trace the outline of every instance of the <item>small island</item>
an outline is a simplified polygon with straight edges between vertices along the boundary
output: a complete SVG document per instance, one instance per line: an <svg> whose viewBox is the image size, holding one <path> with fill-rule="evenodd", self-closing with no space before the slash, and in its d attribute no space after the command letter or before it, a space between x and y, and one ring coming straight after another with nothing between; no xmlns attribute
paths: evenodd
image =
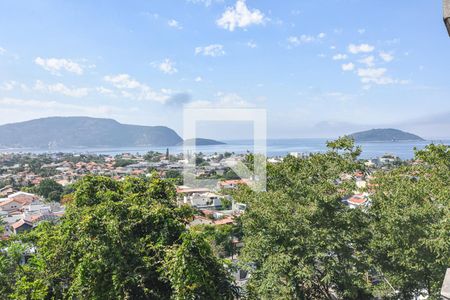
<svg viewBox="0 0 450 300"><path fill-rule="evenodd" d="M372 129L367 131L357 132L350 135L356 142L385 142L406 141L424 141L424 139L414 134L406 132L396 129L388 128L390 129Z"/></svg>
<svg viewBox="0 0 450 300"><path fill-rule="evenodd" d="M181 142L177 145L180 146L194 146L195 143L195 146L205 146L218 145L222 145L226 144L226 143L210 139L200 138L196 138L194 139L188 139L183 142Z"/></svg>

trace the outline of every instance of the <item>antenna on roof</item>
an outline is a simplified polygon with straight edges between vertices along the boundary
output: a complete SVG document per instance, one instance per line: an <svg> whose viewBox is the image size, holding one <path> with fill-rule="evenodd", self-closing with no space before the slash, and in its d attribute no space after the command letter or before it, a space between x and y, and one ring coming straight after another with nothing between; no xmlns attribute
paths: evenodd
<svg viewBox="0 0 450 300"><path fill-rule="evenodd" d="M450 0L443 0L444 19L444 22L447 28L449 34L450 36Z"/></svg>

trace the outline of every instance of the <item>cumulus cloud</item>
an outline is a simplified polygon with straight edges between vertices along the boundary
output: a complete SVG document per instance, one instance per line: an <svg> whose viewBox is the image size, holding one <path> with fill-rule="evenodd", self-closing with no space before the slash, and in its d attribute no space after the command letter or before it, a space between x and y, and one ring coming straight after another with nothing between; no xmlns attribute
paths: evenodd
<svg viewBox="0 0 450 300"><path fill-rule="evenodd" d="M11 91L16 87L18 83L15 81L5 81L7 82L3 82L0 86L0 90L3 91Z"/></svg>
<svg viewBox="0 0 450 300"><path fill-rule="evenodd" d="M196 4L202 4L206 6L207 7L214 3L220 3L224 1L222 0L186 0L189 2Z"/></svg>
<svg viewBox="0 0 450 300"><path fill-rule="evenodd" d="M369 67L373 67L375 64L375 57L373 56L369 56L365 57L359 60L359 62L368 66Z"/></svg>
<svg viewBox="0 0 450 300"><path fill-rule="evenodd" d="M106 88L102 86L100 86L96 88L96 90L99 94L109 96L114 97L116 96L113 90Z"/></svg>
<svg viewBox="0 0 450 300"><path fill-rule="evenodd" d="M5 48L1 47L0 48L0 55L4 55L7 51Z"/></svg>
<svg viewBox="0 0 450 300"><path fill-rule="evenodd" d="M104 80L109 83L114 87L119 90L119 92L122 97L148 101L154 101L164 103L173 95L173 91L166 89L162 89L158 91L153 89L149 86L134 79L128 74L119 74L117 75L108 75L104 77Z"/></svg>
<svg viewBox="0 0 450 300"><path fill-rule="evenodd" d="M333 56L333 60L345 60L349 57L345 54L337 54Z"/></svg>
<svg viewBox="0 0 450 300"><path fill-rule="evenodd" d="M342 64L342 70L345 71L351 71L355 69L355 65L353 63L350 63L346 64Z"/></svg>
<svg viewBox="0 0 450 300"><path fill-rule="evenodd" d="M311 43L319 41L325 38L326 36L326 34L324 33L320 33L316 36L308 35L294 36L290 36L287 40L290 45L295 46L299 46L299 45Z"/></svg>
<svg viewBox="0 0 450 300"><path fill-rule="evenodd" d="M375 48L374 46L367 44L359 44L361 45L350 44L348 47L348 51L353 54L365 53L369 53L373 51Z"/></svg>
<svg viewBox="0 0 450 300"><path fill-rule="evenodd" d="M200 76L198 76L193 80L196 82L202 82L203 80L204 79Z"/></svg>
<svg viewBox="0 0 450 300"><path fill-rule="evenodd" d="M120 74L116 75L113 75L115 76L109 75L105 76L104 79L105 81L110 83L114 86L119 89L136 89L141 87L141 83L133 79L130 75L126 74Z"/></svg>
<svg viewBox="0 0 450 300"><path fill-rule="evenodd" d="M385 68L361 68L363 69L358 69L357 74L361 79L361 82L365 84L375 84L379 85L398 84L405 84L410 83L406 80L401 80L392 78L386 75L387 69Z"/></svg>
<svg viewBox="0 0 450 300"><path fill-rule="evenodd" d="M152 63L153 66L156 67L162 72L169 75L174 74L178 72L178 70L175 66L175 63L169 59L167 57L165 60L160 63Z"/></svg>
<svg viewBox="0 0 450 300"><path fill-rule="evenodd" d="M168 21L168 26L173 27L171 28L181 29L183 28L179 22L173 19L172 19Z"/></svg>
<svg viewBox="0 0 450 300"><path fill-rule="evenodd" d="M169 97L167 101L166 100L166 104L171 106L180 107L190 102L191 100L191 95L187 93L178 93Z"/></svg>
<svg viewBox="0 0 450 300"><path fill-rule="evenodd" d="M44 101L32 99L6 98L0 98L0 107L6 107L11 108L15 107L19 108L22 113L27 112L34 112L38 109L42 114L43 110L48 111L52 115L64 113L64 115L89 115L104 116L105 114L118 113L122 112L123 110L116 107L108 106L95 106L77 105L64 103L56 101Z"/></svg>
<svg viewBox="0 0 450 300"><path fill-rule="evenodd" d="M194 101L189 103L187 107L196 108L204 108L208 107L221 108L227 108L246 107L250 107L255 106L247 101L241 96L235 93L229 93L219 92L215 94L215 99L211 101L201 100Z"/></svg>
<svg viewBox="0 0 450 300"><path fill-rule="evenodd" d="M215 57L222 56L226 54L223 45L219 44L212 44L207 46L201 47L196 47L195 50L195 54L197 55L201 55Z"/></svg>
<svg viewBox="0 0 450 300"><path fill-rule="evenodd" d="M35 63L53 74L59 74L60 71L65 70L65 71L79 75L83 75L83 67L79 64L69 59L59 58L49 58L45 59L40 57L35 58Z"/></svg>
<svg viewBox="0 0 450 300"><path fill-rule="evenodd" d="M249 9L246 4L244 0L237 0L237 1L234 7L228 7L221 17L216 21L217 25L225 29L230 31L234 31L236 27L243 28L253 25L263 24L265 21L265 16L260 10L256 9Z"/></svg>
<svg viewBox="0 0 450 300"><path fill-rule="evenodd" d="M39 80L37 80L34 87L34 90L50 93L57 93L70 97L83 97L88 95L88 89L86 88L70 88L66 86L62 83L50 84L46 84L43 82Z"/></svg>
<svg viewBox="0 0 450 300"><path fill-rule="evenodd" d="M257 48L257 44L255 42L251 41L249 41L248 43L247 41L247 46L250 48Z"/></svg>
<svg viewBox="0 0 450 300"><path fill-rule="evenodd" d="M390 62L394 60L394 56L392 54L385 52L384 53L383 51L379 53L380 57L386 62Z"/></svg>

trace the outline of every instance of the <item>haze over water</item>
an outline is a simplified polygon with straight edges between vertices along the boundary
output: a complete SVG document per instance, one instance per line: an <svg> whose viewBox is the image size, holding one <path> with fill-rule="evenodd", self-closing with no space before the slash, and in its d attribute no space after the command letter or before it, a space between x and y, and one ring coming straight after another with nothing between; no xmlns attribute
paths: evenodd
<svg viewBox="0 0 450 300"><path fill-rule="evenodd" d="M426 141L383 142L372 142L358 143L362 148L363 151L360 157L366 159L379 157L385 154L392 154L404 159L411 159L414 155L414 148L421 149L432 142L450 145L450 140L446 140ZM135 153L144 154L149 151L156 151L164 153L169 148L171 154L183 153L183 146L171 146L173 147L135 147L113 148L87 148L45 149L6 149L0 150L1 152L22 153L28 152L33 153L54 153L58 152L75 153L88 153L95 154L114 155L124 153ZM306 138L302 139L271 139L267 140L267 157L284 156L292 152L303 153L309 153L326 151L326 143L328 139L320 139ZM253 152L253 140L234 140L232 141L225 141L227 144L219 145L197 146L195 151L207 154L216 153L233 152L239 154Z"/></svg>

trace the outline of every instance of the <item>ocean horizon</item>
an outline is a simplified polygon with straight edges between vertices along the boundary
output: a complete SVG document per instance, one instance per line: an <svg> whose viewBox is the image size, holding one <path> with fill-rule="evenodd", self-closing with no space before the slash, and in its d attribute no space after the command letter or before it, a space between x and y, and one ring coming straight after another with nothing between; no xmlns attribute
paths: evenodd
<svg viewBox="0 0 450 300"><path fill-rule="evenodd" d="M71 148L50 148L46 149L26 148L20 148L0 149L0 153L32 153L36 154L45 153L57 153L61 152L65 153L84 154L115 155L125 153L131 153L144 154L150 151L155 151L164 153L168 149L171 154L176 154L184 152L183 146L159 146L157 147L147 146L131 147L105 147L93 148L89 147ZM450 145L450 139L443 139L441 140L409 141L369 142L355 143L363 149L360 158L367 159L376 158L386 154L392 154L403 159L410 159L414 157L414 148L421 149L432 143ZM333 139L319 138L299 138L295 139L268 139L267 142L266 152L268 157L286 156L290 153L297 153L304 154L322 152L327 151L326 142ZM197 146L195 152L201 152L207 154L216 153L233 152L237 154L241 154L249 152L254 152L253 145L253 140L223 140L225 144Z"/></svg>

